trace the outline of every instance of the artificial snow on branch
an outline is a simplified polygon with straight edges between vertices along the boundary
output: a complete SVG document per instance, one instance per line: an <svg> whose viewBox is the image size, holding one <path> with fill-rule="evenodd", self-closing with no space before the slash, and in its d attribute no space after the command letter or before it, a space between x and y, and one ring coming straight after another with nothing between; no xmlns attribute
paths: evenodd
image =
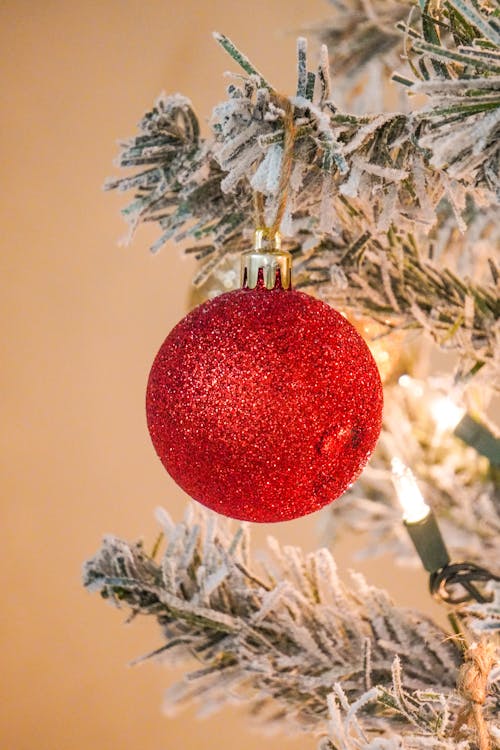
<svg viewBox="0 0 500 750"><path fill-rule="evenodd" d="M352 573L350 587L340 581L332 556L325 548L306 555L293 546L282 549L272 537L257 570L250 557L247 531L241 527L234 533L229 522L217 520L213 513L189 507L184 521L174 524L163 510L157 514L163 528L165 553L159 562L147 554L142 544L130 544L111 536L106 537L99 552L84 565L84 585L135 615L153 615L161 627L166 642L148 656L194 658L199 664L168 692L169 707L202 699L202 712L212 711L231 699L244 700L251 714L266 722L320 733L327 728L328 712L348 710L348 703L353 703L368 738L386 731L395 734L409 732L420 740L404 747L422 747L425 737L437 747L448 748L447 732L464 703L454 688L461 654L454 642L425 616L395 606L385 592L368 585L359 574ZM489 718L495 701L488 699L485 711ZM340 699L336 710L335 695Z"/></svg>
<svg viewBox="0 0 500 750"><path fill-rule="evenodd" d="M300 286L327 286L325 298L342 296L345 306L364 312L393 327L426 329L440 345L461 351L464 372L493 361L498 332L498 272L492 256L500 235L495 216L498 209L500 121L500 70L497 22L487 8L478 9L464 0L452 0L442 11L425 5L419 27L398 24L401 37L406 36L406 47L416 78L398 77L410 94L424 94L428 103L411 113L349 114L334 104L327 53L323 47L317 74L307 70L305 40L298 40L298 91L289 101L293 111L294 141L285 215L280 226L290 250L300 257ZM252 196L257 192L265 196L265 220L271 225L283 196L279 194L286 120L281 97L227 37L216 35L219 42L246 72L228 90L228 99L213 110L211 139L201 139L197 119L187 98L162 96L140 123L140 134L124 144L119 166L140 168L132 177L108 180L107 189L135 190L134 200L124 211L132 230L141 222L157 221L163 232L152 248L154 252L170 239L195 241L188 249L202 262L194 283L201 284L224 260L246 248L255 222ZM340 268L348 284L339 295L330 279Z"/></svg>
<svg viewBox="0 0 500 750"><path fill-rule="evenodd" d="M469 618L469 626L472 631L479 635L491 633L496 633L500 635L500 582L491 581L488 585L492 599L482 604L472 604L468 607L467 612Z"/></svg>
<svg viewBox="0 0 500 750"><path fill-rule="evenodd" d="M498 294L492 286L475 284L468 279L463 279L447 268L442 268L420 254L414 235L401 233L392 226L383 239L361 230L365 225L364 216L347 203L340 211L350 215L348 242L324 240L310 251L302 253L296 268L296 287L309 289L316 288L318 294L326 301L370 317L386 326L387 330L425 330L442 349L458 351L461 361L459 375L465 379L488 363L494 387L500 364L499 359ZM491 260L491 268L497 280L496 268Z"/></svg>

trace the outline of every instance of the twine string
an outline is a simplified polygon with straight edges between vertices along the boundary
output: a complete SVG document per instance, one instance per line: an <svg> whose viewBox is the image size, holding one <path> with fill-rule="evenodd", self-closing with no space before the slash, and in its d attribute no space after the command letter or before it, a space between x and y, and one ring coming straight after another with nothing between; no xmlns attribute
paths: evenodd
<svg viewBox="0 0 500 750"><path fill-rule="evenodd" d="M270 226L266 227L264 195L256 190L254 194L254 204L256 223L258 227L266 229L267 236L272 239L279 231L286 207L288 199L290 181L293 164L293 157L296 134L296 129L294 121L294 106L287 97L275 92L272 96L275 103L283 112L283 127L284 131L283 152L277 194L277 205L274 220Z"/></svg>
<svg viewBox="0 0 500 750"><path fill-rule="evenodd" d="M460 669L457 682L458 691L467 702L457 718L455 725L455 733L458 734L463 724L468 724L472 722L475 726L479 750L490 750L491 744L487 726L483 713L483 706L488 694L488 677L496 662L494 643L482 641L468 648L464 656L464 662Z"/></svg>

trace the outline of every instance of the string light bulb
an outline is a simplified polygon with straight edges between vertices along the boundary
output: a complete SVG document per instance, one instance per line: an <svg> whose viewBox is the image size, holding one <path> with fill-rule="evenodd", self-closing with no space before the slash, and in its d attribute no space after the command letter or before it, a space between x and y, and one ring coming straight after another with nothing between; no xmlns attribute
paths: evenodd
<svg viewBox="0 0 500 750"><path fill-rule="evenodd" d="M438 396L430 401L429 409L436 424L437 433L442 434L446 432L453 432L464 416L466 412L464 408L460 407L448 396Z"/></svg>
<svg viewBox="0 0 500 750"><path fill-rule="evenodd" d="M440 570L449 564L450 559L435 517L431 509L424 500L412 471L397 456L391 460L392 478L398 500L403 510L403 522L425 569L432 574Z"/></svg>
<svg viewBox="0 0 500 750"><path fill-rule="evenodd" d="M452 435L467 445L475 449L478 454L486 458L492 467L500 467L500 438L495 434L481 421L474 417L463 407L458 405L455 399L444 393L443 389L439 390L426 388L423 383L407 374L402 374L398 380L399 386L408 393L411 399L419 403L425 398L425 407L428 411L434 425L434 441L439 443L445 435ZM477 393L477 397L481 402L481 394ZM474 409L481 414L482 408Z"/></svg>
<svg viewBox="0 0 500 750"><path fill-rule="evenodd" d="M408 523L416 523L426 518L431 511L424 499L412 472L398 457L393 457L391 463L393 482L399 502L403 510L403 520Z"/></svg>

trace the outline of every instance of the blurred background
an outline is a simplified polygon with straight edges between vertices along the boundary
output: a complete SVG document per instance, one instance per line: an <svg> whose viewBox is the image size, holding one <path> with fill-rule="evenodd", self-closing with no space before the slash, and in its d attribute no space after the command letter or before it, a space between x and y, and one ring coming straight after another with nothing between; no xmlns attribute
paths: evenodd
<svg viewBox="0 0 500 750"><path fill-rule="evenodd" d="M118 138L128 137L161 90L190 96L206 131L211 109L225 94L224 70L236 69L211 38L215 28L229 35L278 89L288 94L295 90L295 36L328 16L328 3L321 0L258 0L250 4L225 0L210 3L125 0L80 3L57 0L4 0L0 7L2 66L1 162L3 251L0 259L1 357L2 564L0 746L4 750L112 750L172 750L176 748L314 748L314 738L263 738L249 723L240 706L199 722L191 708L171 719L161 714L162 692L181 673L150 662L131 669L128 662L162 644L156 623L137 620L124 628L124 615L81 589L80 564L96 551L104 531L152 544L158 532L152 512L161 503L179 520L187 499L165 473L149 441L144 416L144 391L149 368L163 338L187 310L194 264L171 245L154 258L147 250L158 229L141 229L130 248L117 245L126 228L119 215L124 196L101 193L104 178L112 173ZM423 571L396 572L382 561L355 565L374 583L388 587L398 603L434 611ZM296 522L255 528L253 536L257 548L271 532L282 541L312 549L318 545L322 516L317 514ZM362 539L342 539L335 552L342 571L353 565L352 552Z"/></svg>

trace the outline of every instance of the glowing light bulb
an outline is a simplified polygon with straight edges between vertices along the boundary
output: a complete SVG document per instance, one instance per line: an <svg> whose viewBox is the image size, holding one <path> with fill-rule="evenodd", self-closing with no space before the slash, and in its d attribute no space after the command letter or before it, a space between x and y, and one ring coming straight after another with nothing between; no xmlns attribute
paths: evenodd
<svg viewBox="0 0 500 750"><path fill-rule="evenodd" d="M466 413L464 409L460 407L450 398L446 396L440 396L431 400L429 408L432 416L436 424L436 427L439 433L452 432L457 426Z"/></svg>
<svg viewBox="0 0 500 750"><path fill-rule="evenodd" d="M392 478L399 502L403 510L403 518L405 522L410 524L419 522L425 519L431 511L430 507L426 504L411 470L398 458L394 457L391 462Z"/></svg>

